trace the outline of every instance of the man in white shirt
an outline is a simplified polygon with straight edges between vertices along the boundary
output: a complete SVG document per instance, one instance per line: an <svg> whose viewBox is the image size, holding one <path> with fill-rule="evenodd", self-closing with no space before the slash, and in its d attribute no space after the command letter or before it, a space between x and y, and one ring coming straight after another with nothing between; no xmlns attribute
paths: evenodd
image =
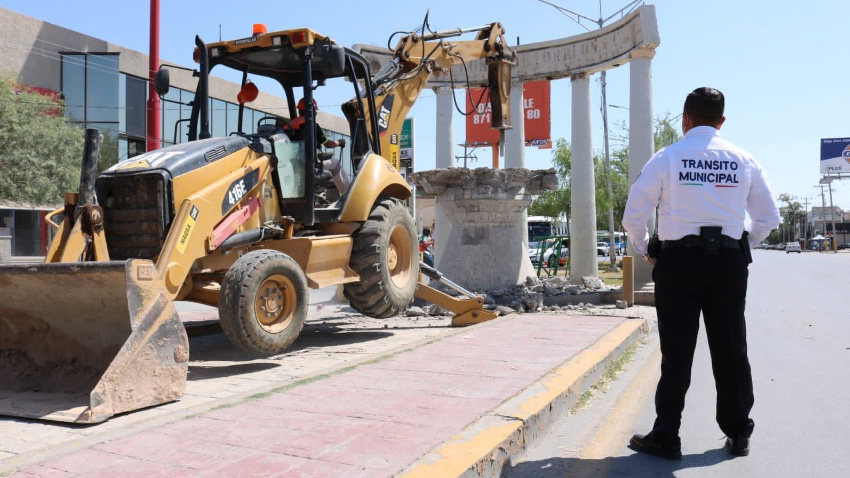
<svg viewBox="0 0 850 478"><path fill-rule="evenodd" d="M691 368L702 312L711 354L717 392L717 422L727 437L726 446L733 455L742 456L749 454L749 440L755 423L748 417L754 402L751 371L747 355L746 328L744 315L750 246L758 245L780 221L779 213L764 171L751 155L720 137L719 131L725 120L723 94L715 89L702 86L686 97L682 119L684 139L656 153L647 163L631 188L624 214L623 224L636 252L652 264L662 361L661 374L656 393L656 420L650 434L632 436L630 447L638 451L673 459L681 458L679 431L685 396L690 383ZM658 241L651 241L647 225L658 206ZM745 231L745 219L748 213L751 221Z"/></svg>

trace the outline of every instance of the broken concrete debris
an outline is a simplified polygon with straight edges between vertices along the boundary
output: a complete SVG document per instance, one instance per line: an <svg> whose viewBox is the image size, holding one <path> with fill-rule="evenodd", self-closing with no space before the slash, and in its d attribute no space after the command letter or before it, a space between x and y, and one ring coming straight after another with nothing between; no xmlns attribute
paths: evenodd
<svg viewBox="0 0 850 478"><path fill-rule="evenodd" d="M602 280L594 277L583 277L581 285L572 284L562 276L542 279L529 275L523 283L513 286L502 286L486 291L473 291L484 296L485 309L496 311L501 315L513 313L527 313L545 311L574 310L590 310L599 308L602 304L604 294L619 291L619 287L605 285ZM411 306L402 314L406 316L420 316L424 314L435 316L452 315L450 312L435 305L428 307ZM431 286L452 296L460 295L455 291L442 285L432 283ZM616 308L625 308L625 301L617 300Z"/></svg>

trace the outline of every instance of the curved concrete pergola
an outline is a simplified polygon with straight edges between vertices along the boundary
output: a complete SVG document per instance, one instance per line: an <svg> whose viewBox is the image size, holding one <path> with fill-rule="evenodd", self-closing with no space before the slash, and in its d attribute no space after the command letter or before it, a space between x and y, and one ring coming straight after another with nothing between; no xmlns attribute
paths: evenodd
<svg viewBox="0 0 850 478"><path fill-rule="evenodd" d="M590 75L630 63L629 138L629 179L631 185L654 151L651 75L651 61L660 42L654 5L643 5L619 21L601 29L572 37L512 47L517 54L517 64L513 71L511 106L512 111L523 111L522 83L533 80L570 78L572 85L571 135L572 157L572 172L571 280L578 282L583 277L598 276L595 228L596 216L591 117ZM436 155L436 168L455 168L452 85L446 74L429 81L437 94ZM505 168L525 168L524 150L525 140L523 121L518 120L506 135ZM441 262L451 229L451 223L438 205L436 209L436 254L438 268L444 267ZM359 49L376 68L391 60L388 49L358 44ZM483 60L467 63L470 86L486 86L487 70ZM639 286L651 282L651 267L646 263L638 260L635 269L635 283ZM518 240L525 240L525 216L518 225ZM455 78L465 78L466 74L460 66L452 72ZM552 115L557 114L557 108L553 106Z"/></svg>

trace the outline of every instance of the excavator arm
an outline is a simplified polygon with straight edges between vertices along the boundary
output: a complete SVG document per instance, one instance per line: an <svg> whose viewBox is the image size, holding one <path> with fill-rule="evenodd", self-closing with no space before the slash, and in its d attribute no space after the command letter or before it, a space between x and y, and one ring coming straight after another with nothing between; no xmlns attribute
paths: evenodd
<svg viewBox="0 0 850 478"><path fill-rule="evenodd" d="M451 324L453 326L468 326L494 319L499 315L494 312L483 309L484 300L481 296L475 295L444 277L441 273L420 261L420 272L436 283L443 283L465 297L454 297L431 287L420 280L415 291L415 296L448 310L454 314Z"/></svg>
<svg viewBox="0 0 850 478"><path fill-rule="evenodd" d="M505 29L498 21L481 27L433 32L429 31L423 35L412 33L402 36L393 51L393 60L386 65L372 78L380 148L381 152L395 167L399 167L399 139L403 121L433 74L437 76L450 75L451 67L484 58L488 69L488 87L492 104L492 128L503 131L511 128L509 97L510 93L511 68L515 62L515 56L504 40ZM454 41L449 39L471 32L477 32L476 39ZM466 78L457 78L458 83L466 86ZM366 124L370 124L367 111L362 113L366 116Z"/></svg>

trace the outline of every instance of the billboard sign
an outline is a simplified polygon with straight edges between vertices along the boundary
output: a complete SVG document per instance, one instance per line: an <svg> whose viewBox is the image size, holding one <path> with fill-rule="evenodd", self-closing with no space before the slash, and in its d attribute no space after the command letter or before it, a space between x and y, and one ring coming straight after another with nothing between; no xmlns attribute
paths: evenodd
<svg viewBox="0 0 850 478"><path fill-rule="evenodd" d="M834 174L839 175L843 173L850 173L850 138L827 138L821 140L820 173L825 175Z"/></svg>
<svg viewBox="0 0 850 478"><path fill-rule="evenodd" d="M512 121L515 125L520 116L523 118L526 144L534 146L544 147L551 144L550 100L551 96L549 80L525 82L523 86L523 110L521 115L516 112L512 112ZM466 95L466 110L475 112L466 117L466 143L499 143L499 131L491 128L491 106L487 89L483 88L471 88ZM474 107L473 102L478 103Z"/></svg>

